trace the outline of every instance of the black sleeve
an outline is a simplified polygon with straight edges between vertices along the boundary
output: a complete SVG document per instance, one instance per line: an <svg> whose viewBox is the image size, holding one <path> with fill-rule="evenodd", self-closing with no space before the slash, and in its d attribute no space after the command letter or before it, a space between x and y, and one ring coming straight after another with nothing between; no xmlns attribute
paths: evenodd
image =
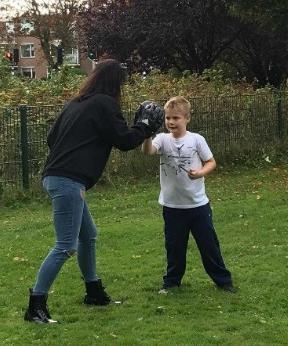
<svg viewBox="0 0 288 346"><path fill-rule="evenodd" d="M147 130L145 124L136 125L129 127L122 114L121 110L115 100L114 102L110 102L101 107L103 112L102 114L103 118L96 125L99 129L101 133L102 138L107 142L113 146L123 151L127 151L133 149L142 144L144 140L147 136Z"/></svg>
<svg viewBox="0 0 288 346"><path fill-rule="evenodd" d="M55 141L57 134L57 120L52 126L49 131L48 134L47 138L47 142L49 149L51 149L53 145L55 142Z"/></svg>

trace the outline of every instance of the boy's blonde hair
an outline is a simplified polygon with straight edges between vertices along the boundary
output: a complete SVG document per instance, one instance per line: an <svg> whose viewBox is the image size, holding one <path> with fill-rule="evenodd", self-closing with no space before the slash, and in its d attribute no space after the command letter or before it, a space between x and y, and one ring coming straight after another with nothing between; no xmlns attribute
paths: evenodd
<svg viewBox="0 0 288 346"><path fill-rule="evenodd" d="M190 118L191 109L191 105L189 101L183 97L181 96L176 96L169 99L164 106L164 108L165 112L169 110L175 110L183 115L188 118Z"/></svg>

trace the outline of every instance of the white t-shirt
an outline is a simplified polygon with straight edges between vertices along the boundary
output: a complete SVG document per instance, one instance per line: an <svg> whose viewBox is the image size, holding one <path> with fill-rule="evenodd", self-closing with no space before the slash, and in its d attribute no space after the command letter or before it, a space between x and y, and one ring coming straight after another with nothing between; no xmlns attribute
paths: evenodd
<svg viewBox="0 0 288 346"><path fill-rule="evenodd" d="M160 133L153 139L152 144L160 155L160 181L161 189L159 197L159 203L164 206L175 208L185 209L198 207L207 204L209 201L205 191L204 177L197 179L190 179L185 170L195 169L199 169L203 166L202 162L211 159L213 155L204 137L198 134L187 131L184 137L179 138L175 138L169 133Z"/></svg>

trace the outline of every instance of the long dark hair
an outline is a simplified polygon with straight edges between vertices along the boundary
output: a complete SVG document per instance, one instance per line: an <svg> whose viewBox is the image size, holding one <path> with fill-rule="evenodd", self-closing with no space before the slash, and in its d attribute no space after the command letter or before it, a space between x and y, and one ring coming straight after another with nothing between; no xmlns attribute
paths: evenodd
<svg viewBox="0 0 288 346"><path fill-rule="evenodd" d="M121 94L121 87L126 79L126 71L117 60L111 59L107 59L101 61L96 64L96 66L89 77L85 81L75 98L75 100L80 101L92 95L100 93L108 95L115 98L119 103Z"/></svg>

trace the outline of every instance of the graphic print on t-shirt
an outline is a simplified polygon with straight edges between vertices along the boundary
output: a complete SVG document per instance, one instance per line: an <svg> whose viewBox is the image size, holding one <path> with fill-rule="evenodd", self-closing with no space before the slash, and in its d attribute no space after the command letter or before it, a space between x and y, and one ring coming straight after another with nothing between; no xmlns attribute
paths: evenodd
<svg viewBox="0 0 288 346"><path fill-rule="evenodd" d="M160 165L163 170L164 173L167 177L167 170L164 168L170 167L175 174L176 175L177 175L184 172L188 173L189 169L191 169L191 165L193 157L196 153L196 149L192 147L189 147L185 148L185 144L180 145L182 146L175 146L177 150L177 152L173 151L172 149L166 152L165 157L165 161L162 160L164 160L163 155Z"/></svg>

